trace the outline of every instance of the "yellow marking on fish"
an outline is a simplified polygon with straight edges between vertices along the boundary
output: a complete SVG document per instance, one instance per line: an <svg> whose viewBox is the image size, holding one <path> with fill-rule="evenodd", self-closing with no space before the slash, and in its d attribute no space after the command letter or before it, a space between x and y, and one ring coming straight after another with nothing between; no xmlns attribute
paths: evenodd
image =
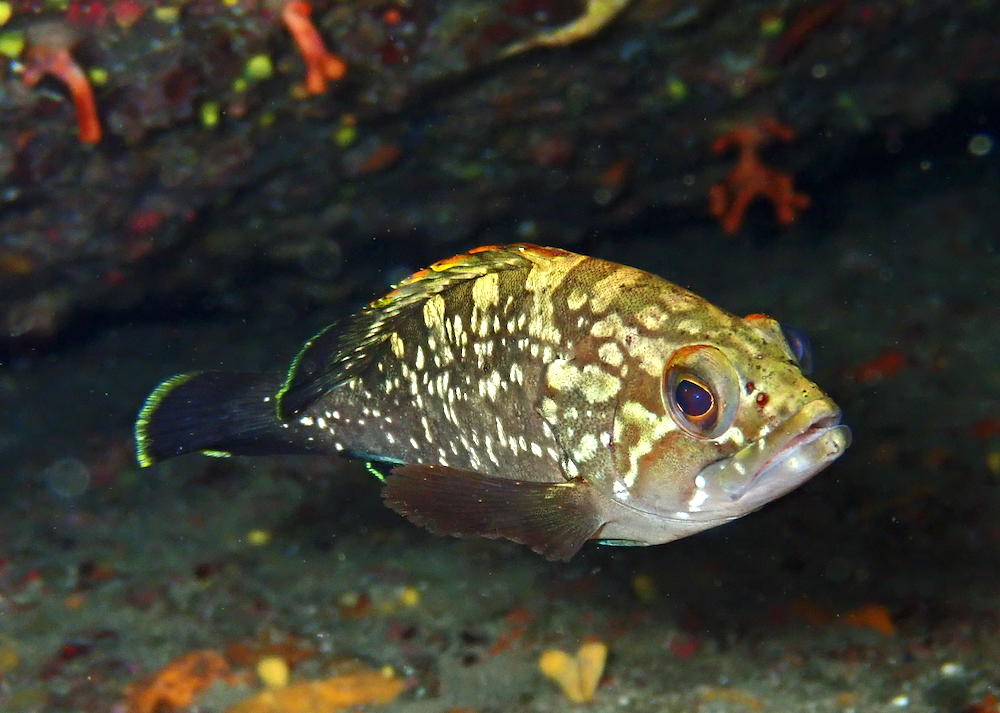
<svg viewBox="0 0 1000 713"><path fill-rule="evenodd" d="M405 356L405 345L403 340L397 332L391 333L389 338L391 349L396 358L401 359Z"/></svg>
<svg viewBox="0 0 1000 713"><path fill-rule="evenodd" d="M703 328L703 324L701 320L693 318L686 318L675 321L672 329L684 334L693 334Z"/></svg>
<svg viewBox="0 0 1000 713"><path fill-rule="evenodd" d="M745 435L740 427L734 423L731 427L713 441L722 444L731 443L735 446L740 447L744 445L746 441Z"/></svg>
<svg viewBox="0 0 1000 713"><path fill-rule="evenodd" d="M644 279L643 272L630 268L620 267L593 285L590 301L591 308L595 314L601 314L605 312L615 299L619 297L623 288L637 284Z"/></svg>
<svg viewBox="0 0 1000 713"><path fill-rule="evenodd" d="M662 329L667 319L667 315L655 305L648 305L637 312L636 319L645 329L652 331Z"/></svg>
<svg viewBox="0 0 1000 713"><path fill-rule="evenodd" d="M587 301L587 294L578 288L573 288L567 296L566 301L568 309L572 311L578 311Z"/></svg>
<svg viewBox="0 0 1000 713"><path fill-rule="evenodd" d="M621 382L617 377L605 371L595 364L586 364L581 372L580 382L578 387L588 402L593 403L602 403L611 399L619 390Z"/></svg>
<svg viewBox="0 0 1000 713"><path fill-rule="evenodd" d="M554 302L551 294L564 282L571 270L588 258L577 255L570 255L553 258L546 258L529 253L524 254L534 265L525 279L524 290L532 296L530 308L530 319L528 323L528 334L538 340L558 343L562 336L554 323ZM519 319L519 328L522 326Z"/></svg>
<svg viewBox="0 0 1000 713"><path fill-rule="evenodd" d="M558 405L552 398L546 398L542 401L541 410L542 415L546 420L550 421L554 420L558 412Z"/></svg>
<svg viewBox="0 0 1000 713"><path fill-rule="evenodd" d="M599 366L595 364L587 364L581 369L565 360L559 359L551 363L546 374L547 384L556 391L579 391L589 403L602 403L607 401L618 392L621 382L617 377L605 371Z"/></svg>
<svg viewBox="0 0 1000 713"><path fill-rule="evenodd" d="M596 321L592 324L590 332L592 336L604 339L611 337L615 335L615 326L609 321L605 319Z"/></svg>
<svg viewBox="0 0 1000 713"><path fill-rule="evenodd" d="M654 445L668 433L678 428L669 415L658 415L650 411L637 401L627 401L619 408L619 417L615 424L615 443L621 443L623 427L632 426L638 430L639 436L628 450L628 468L624 476L623 481L627 488L633 487L639 475L639 459L653 449Z"/></svg>
<svg viewBox="0 0 1000 713"><path fill-rule="evenodd" d="M474 281L472 287L472 296L475 306L483 312L489 311L499 303L499 273L488 273Z"/></svg>
<svg viewBox="0 0 1000 713"><path fill-rule="evenodd" d="M425 325L429 329L439 329L443 327L445 312L445 299L440 295L433 295L423 304L423 317Z"/></svg>
<svg viewBox="0 0 1000 713"><path fill-rule="evenodd" d="M553 389L557 391L570 391L576 384L578 379L579 371L576 367L571 365L565 360L557 360L551 364L547 370L546 377L547 384Z"/></svg>
<svg viewBox="0 0 1000 713"><path fill-rule="evenodd" d="M617 343L611 341L602 343L598 350L598 355L601 360L614 367L621 366L624 358L621 350Z"/></svg>
<svg viewBox="0 0 1000 713"><path fill-rule="evenodd" d="M587 433L581 437L576 448L573 453L573 457L579 461L586 461L591 459L597 453L598 445L598 440L593 434Z"/></svg>
<svg viewBox="0 0 1000 713"><path fill-rule="evenodd" d="M596 337L603 338L612 338L620 346L624 345L628 354L639 363L640 367L647 373L653 376L659 375L663 367L663 339L654 337L650 337L640 334L634 326L624 324L621 317L617 312L613 312L603 319L595 322L591 329L591 334Z"/></svg>

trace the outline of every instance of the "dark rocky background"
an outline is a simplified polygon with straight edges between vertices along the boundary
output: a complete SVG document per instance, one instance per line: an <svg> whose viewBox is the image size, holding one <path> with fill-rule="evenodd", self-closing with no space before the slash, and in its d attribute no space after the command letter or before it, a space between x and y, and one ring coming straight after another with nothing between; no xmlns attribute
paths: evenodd
<svg viewBox="0 0 1000 713"><path fill-rule="evenodd" d="M348 68L322 95L304 91L305 66L281 18L282 2L39 2L0 2L0 588L0 711L127 711L126 689L190 650L269 646L292 636L284 654L314 652L292 672L297 681L328 675L344 657L393 667L412 687L387 710L409 713L498 713L579 710L536 672L539 653L595 635L610 645L611 659L590 711L997 713L1000 684L1000 267L996 217L1000 185L1000 6L993 2L735 2L634 0L593 37L504 57L505 49L576 21L589 6L581 0L311 2L318 32ZM131 422L142 399L162 377L191 368L281 368L310 334L425 264L479 244L521 240L555 245L650 269L737 313L765 311L810 333L817 354L816 381L841 404L856 440L843 458L804 487L748 518L668 546L637 550L589 548L570 564L552 565L509 543L431 537L387 511L361 466L334 459L182 459L142 471L132 463ZM767 126L773 120L794 132L759 149L765 168L787 174L811 205L782 227L767 200L755 201L732 236L709 211L709 192L733 171L737 151L714 152L718 138ZM82 143L66 85L50 76L27 87L37 48L66 47L92 82L102 133L97 143ZM220 712L261 687L246 656L230 664L250 676L238 685L222 682L182 710Z"/></svg>

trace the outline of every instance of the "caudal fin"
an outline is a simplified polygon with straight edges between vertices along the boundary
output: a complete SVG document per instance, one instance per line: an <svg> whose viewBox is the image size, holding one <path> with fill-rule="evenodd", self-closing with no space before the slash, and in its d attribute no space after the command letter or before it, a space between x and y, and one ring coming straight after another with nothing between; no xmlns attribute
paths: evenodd
<svg viewBox="0 0 1000 713"><path fill-rule="evenodd" d="M282 421L277 418L274 399L283 381L278 375L241 372L205 371L177 375L163 382L148 397L139 414L135 426L136 454L140 466L148 466L161 460L192 452L218 456L243 455L301 454L322 451L322 444L314 440L317 431L302 426L296 421Z"/></svg>

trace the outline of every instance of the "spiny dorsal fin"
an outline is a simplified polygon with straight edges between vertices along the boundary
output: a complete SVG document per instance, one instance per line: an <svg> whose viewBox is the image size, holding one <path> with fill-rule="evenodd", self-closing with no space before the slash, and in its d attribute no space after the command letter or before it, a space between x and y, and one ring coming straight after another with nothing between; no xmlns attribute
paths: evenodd
<svg viewBox="0 0 1000 713"><path fill-rule="evenodd" d="M505 246L488 245L439 261L405 279L387 294L375 300L349 320L342 332L331 325L306 342L293 361L275 401L279 418L286 419L298 414L323 395L363 371L372 357L376 346L384 342L395 329L398 322L423 305L426 300L460 283L491 273L532 266L532 260L545 259L573 254L560 249L520 243Z"/></svg>

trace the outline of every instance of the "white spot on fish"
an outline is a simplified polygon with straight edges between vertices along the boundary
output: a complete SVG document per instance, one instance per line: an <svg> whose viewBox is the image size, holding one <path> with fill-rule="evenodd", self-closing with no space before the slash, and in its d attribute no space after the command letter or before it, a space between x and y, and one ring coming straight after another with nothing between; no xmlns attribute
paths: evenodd
<svg viewBox="0 0 1000 713"><path fill-rule="evenodd" d="M601 360L610 365L616 367L620 366L623 361L623 355L621 350L615 342L608 341L601 344L598 350L598 355Z"/></svg>

